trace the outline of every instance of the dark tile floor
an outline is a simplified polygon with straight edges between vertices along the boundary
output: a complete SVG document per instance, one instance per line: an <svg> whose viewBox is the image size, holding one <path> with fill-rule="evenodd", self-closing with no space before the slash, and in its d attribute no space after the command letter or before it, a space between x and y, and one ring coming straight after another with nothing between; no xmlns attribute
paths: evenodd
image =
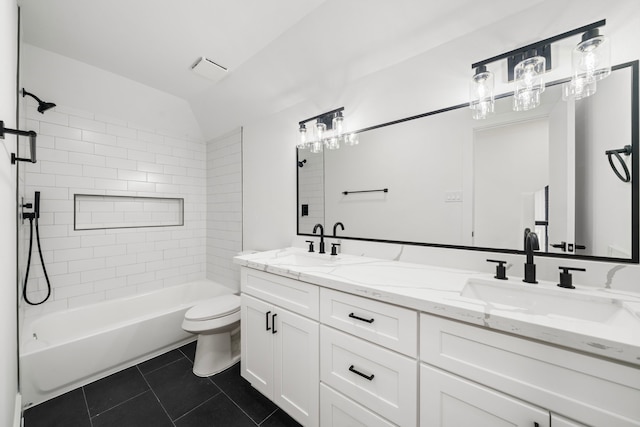
<svg viewBox="0 0 640 427"><path fill-rule="evenodd" d="M192 372L192 363L195 352L195 341L180 348L77 389L29 409L24 412L25 427L237 427L285 427L301 426L256 390L240 376L239 363L219 374L206 378L197 377Z"/></svg>

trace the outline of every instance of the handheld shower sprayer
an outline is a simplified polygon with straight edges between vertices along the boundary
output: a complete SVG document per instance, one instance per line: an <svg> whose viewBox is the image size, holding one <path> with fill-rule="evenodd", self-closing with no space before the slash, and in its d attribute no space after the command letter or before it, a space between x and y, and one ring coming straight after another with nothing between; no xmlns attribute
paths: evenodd
<svg viewBox="0 0 640 427"><path fill-rule="evenodd" d="M40 213L40 193L39 191L35 191L34 200L34 211L35 219L39 219Z"/></svg>
<svg viewBox="0 0 640 427"><path fill-rule="evenodd" d="M26 303L33 305L39 305L48 300L51 294L51 287L49 278L46 269L39 236L39 226L38 228L40 213L40 192L36 191L34 195L33 212L25 213L23 211L23 219L28 219L30 223L30 232L28 256L23 288L23 297ZM47 293L44 299L39 302L32 302L27 295L27 286L31 261L31 257L33 245L33 237L34 221L35 223L35 232L41 264L47 285ZM25 207L30 207L28 203Z"/></svg>
<svg viewBox="0 0 640 427"><path fill-rule="evenodd" d="M38 103L37 111L41 113L42 115L46 111L57 106L56 105L55 103L42 101L42 100L33 94L28 92L23 88L22 91L22 96L24 97L28 95L35 99Z"/></svg>

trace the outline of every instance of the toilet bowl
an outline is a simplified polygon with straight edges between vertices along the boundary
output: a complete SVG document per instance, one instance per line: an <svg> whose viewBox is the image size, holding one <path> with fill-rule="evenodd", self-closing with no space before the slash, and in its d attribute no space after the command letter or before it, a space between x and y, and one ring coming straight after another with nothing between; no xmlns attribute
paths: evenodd
<svg viewBox="0 0 640 427"><path fill-rule="evenodd" d="M218 373L236 363L240 359L239 345L232 345L232 336L237 338L239 334L240 310L240 296L230 294L209 299L197 304L186 312L182 325L183 330L198 335L193 371L196 376L205 377Z"/></svg>

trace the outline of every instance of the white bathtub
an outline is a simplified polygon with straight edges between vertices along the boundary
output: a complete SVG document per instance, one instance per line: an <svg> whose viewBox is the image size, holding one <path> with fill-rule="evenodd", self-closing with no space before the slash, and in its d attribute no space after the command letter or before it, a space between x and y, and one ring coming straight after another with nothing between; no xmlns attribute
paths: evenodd
<svg viewBox="0 0 640 427"><path fill-rule="evenodd" d="M231 289L211 281L204 280L175 286L144 294L99 303L42 316L25 323L21 336L20 362L21 384L24 406L34 405L178 347L196 339L195 335L183 331L181 325L185 312L199 301L221 295L233 293Z"/></svg>

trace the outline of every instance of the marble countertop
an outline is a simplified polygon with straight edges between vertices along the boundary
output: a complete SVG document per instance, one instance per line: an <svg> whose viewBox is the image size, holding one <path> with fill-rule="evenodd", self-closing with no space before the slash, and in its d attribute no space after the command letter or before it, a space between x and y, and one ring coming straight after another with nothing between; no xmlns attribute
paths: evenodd
<svg viewBox="0 0 640 427"><path fill-rule="evenodd" d="M585 287L575 284L576 289L561 289L553 282L541 281L537 284L522 283L521 278L512 277L505 281L499 281L486 273L342 254L336 256L311 254L300 248L287 248L238 256L233 259L236 264L333 289L509 333L633 364L640 365L640 293L626 292L602 288ZM479 294L476 289L489 291L489 297Z"/></svg>

